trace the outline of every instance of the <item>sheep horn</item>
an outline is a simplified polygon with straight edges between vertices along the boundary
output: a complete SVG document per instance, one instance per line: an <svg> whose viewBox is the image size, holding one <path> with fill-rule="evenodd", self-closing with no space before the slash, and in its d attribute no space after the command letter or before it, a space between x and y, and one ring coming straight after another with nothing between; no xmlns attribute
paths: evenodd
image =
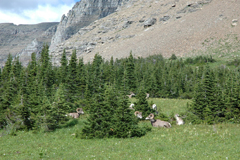
<svg viewBox="0 0 240 160"><path fill-rule="evenodd" d="M139 115L139 111L136 111L135 113L135 117L138 113Z"/></svg>

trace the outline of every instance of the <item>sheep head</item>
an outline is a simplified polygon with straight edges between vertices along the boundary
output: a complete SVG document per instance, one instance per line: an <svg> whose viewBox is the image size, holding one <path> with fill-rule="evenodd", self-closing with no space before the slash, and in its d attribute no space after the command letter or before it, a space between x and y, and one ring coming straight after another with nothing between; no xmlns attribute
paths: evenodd
<svg viewBox="0 0 240 160"><path fill-rule="evenodd" d="M135 115L136 116L141 119L142 119L142 112L137 111L134 113Z"/></svg>
<svg viewBox="0 0 240 160"><path fill-rule="evenodd" d="M83 109L81 108L77 108L76 110L78 114L84 114Z"/></svg>

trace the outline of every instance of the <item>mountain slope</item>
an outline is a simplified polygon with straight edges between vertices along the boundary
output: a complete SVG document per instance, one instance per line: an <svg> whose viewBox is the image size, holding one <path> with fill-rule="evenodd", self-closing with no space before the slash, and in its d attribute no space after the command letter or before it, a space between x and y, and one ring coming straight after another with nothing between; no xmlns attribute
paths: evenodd
<svg viewBox="0 0 240 160"><path fill-rule="evenodd" d="M59 64L63 49L65 48L69 57L71 54L73 49L76 49L78 57L83 57L85 62L91 61L96 53L98 53L106 59L110 59L111 55L115 58L120 58L128 56L130 51L137 57L144 57L155 54L161 54L166 57L169 57L173 53L179 56L187 56L191 50L204 50L203 42L208 39L220 39L225 37L230 34L235 34L239 39L240 31L240 27L237 20L231 21L234 19L238 19L240 15L240 5L239 1L211 0L194 1L182 0L135 0L137 1L132 1L118 9L116 12L106 17L96 21L81 29L74 35L63 43L59 44L57 48L53 51L51 53L53 57L53 61L57 66Z"/></svg>
<svg viewBox="0 0 240 160"><path fill-rule="evenodd" d="M0 24L0 65L3 66L9 53L13 55L11 56L21 55L20 58L22 62L26 63L30 60L30 56L32 52L39 52L43 43L50 43L52 37L55 32L57 24L59 23L56 22L53 22L49 23L44 23L29 25L15 25L12 23L4 23Z"/></svg>

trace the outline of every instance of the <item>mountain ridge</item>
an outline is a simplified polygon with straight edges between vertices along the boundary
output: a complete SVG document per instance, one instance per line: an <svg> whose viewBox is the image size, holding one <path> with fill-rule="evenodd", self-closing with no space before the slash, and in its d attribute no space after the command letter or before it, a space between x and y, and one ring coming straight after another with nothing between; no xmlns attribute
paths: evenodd
<svg viewBox="0 0 240 160"><path fill-rule="evenodd" d="M174 54L180 57L190 56L191 52L200 50L205 52L207 47L213 45L212 42L206 43L209 39L213 39L217 42L225 38L229 35L233 35L240 40L240 26L238 21L240 16L240 5L239 1L232 0L228 1L220 0L194 0L190 1L186 0L96 0L82 0L74 5L67 15L63 15L60 22L33 24L35 25L16 25L8 23L0 24L0 65L4 65L8 54L11 53L14 57L19 56L21 62L26 66L30 60L31 53L36 52L38 56L44 43L51 45L49 51L54 65L59 65L64 48L65 49L69 60L73 50L76 50L78 58L83 58L85 63L92 61L95 54L101 55L104 59L109 60L111 57L116 58L123 58L128 56L131 51L135 57L144 57L155 54L161 54L165 57L169 57Z"/></svg>

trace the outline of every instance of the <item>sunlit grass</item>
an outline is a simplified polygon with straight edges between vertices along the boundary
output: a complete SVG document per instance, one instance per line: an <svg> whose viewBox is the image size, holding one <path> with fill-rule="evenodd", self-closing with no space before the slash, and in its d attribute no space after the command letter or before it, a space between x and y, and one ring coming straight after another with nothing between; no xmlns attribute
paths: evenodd
<svg viewBox="0 0 240 160"><path fill-rule="evenodd" d="M178 113L182 113L186 111L187 107L187 103L191 104L191 100L185 99L172 99L156 98L149 98L148 100L149 104L152 102L156 104L157 106L158 111L160 111L164 113L168 116L173 112L174 114ZM132 103L138 101L134 98L130 99L130 100Z"/></svg>

